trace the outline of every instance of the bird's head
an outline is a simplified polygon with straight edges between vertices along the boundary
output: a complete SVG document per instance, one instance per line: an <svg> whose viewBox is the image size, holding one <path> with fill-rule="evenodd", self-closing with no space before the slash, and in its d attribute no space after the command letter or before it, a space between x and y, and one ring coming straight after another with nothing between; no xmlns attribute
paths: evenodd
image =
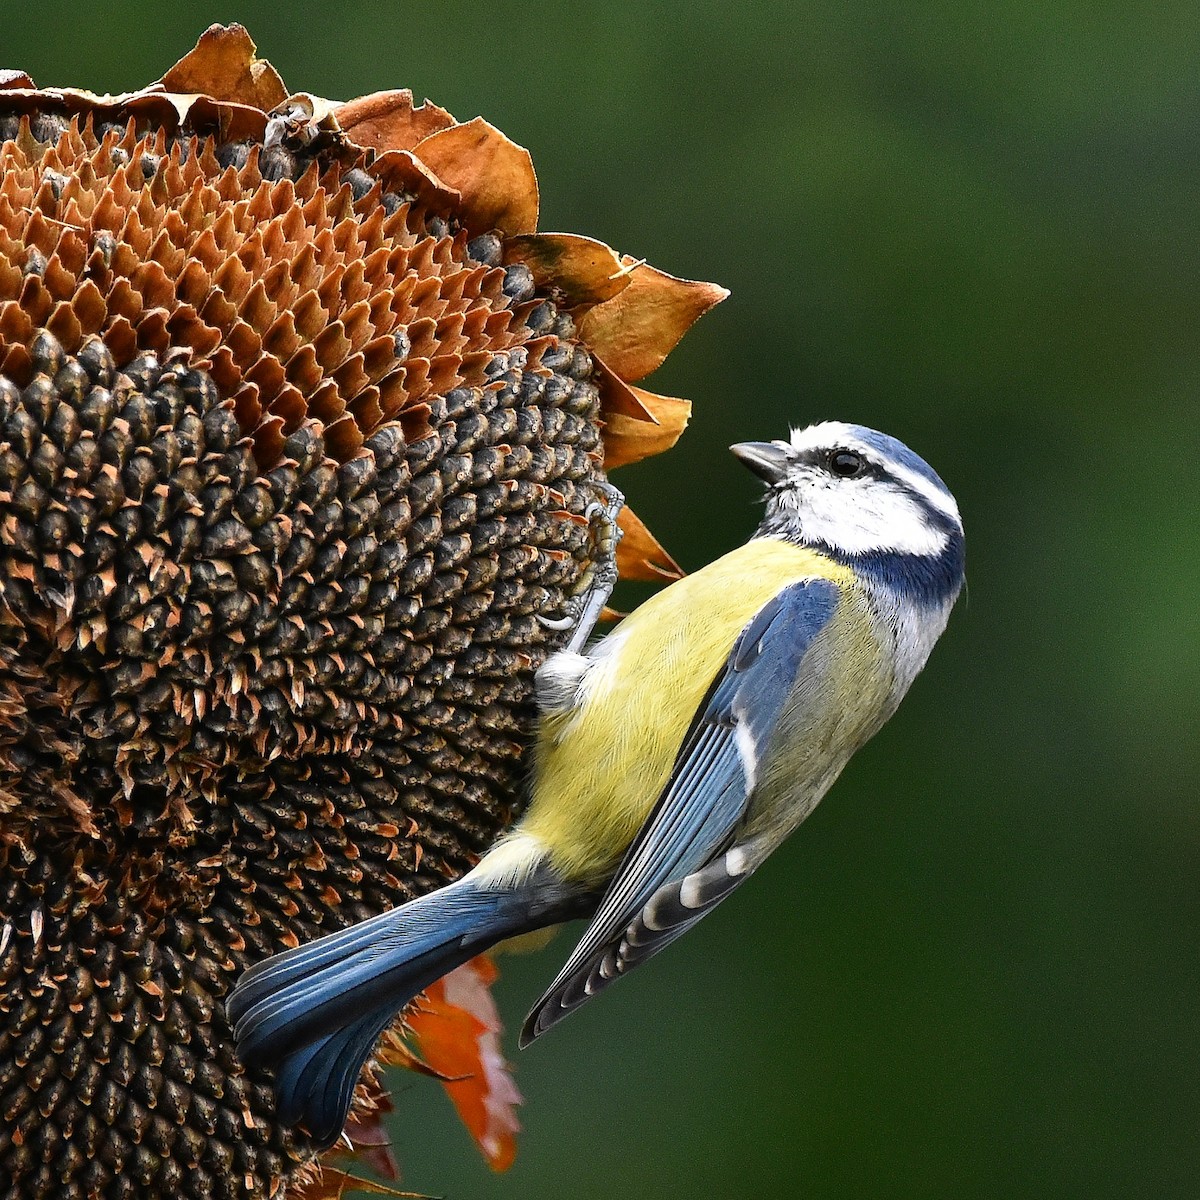
<svg viewBox="0 0 1200 1200"><path fill-rule="evenodd" d="M862 426L838 422L825 422L792 432L788 441L738 443L731 448L734 454L768 484L765 515L759 535L780 537L823 551L857 569L873 569L889 583L916 586L932 600L951 600L961 587L963 571L963 529L956 501L939 476L926 462L897 439Z"/></svg>

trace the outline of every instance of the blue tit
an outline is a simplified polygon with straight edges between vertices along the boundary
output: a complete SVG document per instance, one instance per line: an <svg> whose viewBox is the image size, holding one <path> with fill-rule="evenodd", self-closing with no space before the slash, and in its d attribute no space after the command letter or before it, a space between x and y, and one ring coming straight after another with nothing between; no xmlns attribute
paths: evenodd
<svg viewBox="0 0 1200 1200"><path fill-rule="evenodd" d="M964 580L964 538L956 501L938 475L903 443L861 426L827 421L793 433L788 441L738 443L732 452L767 483L765 517L748 543L656 594L589 650L551 655L536 677L540 715L530 804L523 818L462 879L380 915L264 961L245 972L227 1003L239 1053L247 1065L274 1067L279 1119L304 1124L318 1144L332 1143L343 1125L360 1072L380 1034L418 993L447 972L504 939L574 917L591 916L581 940L524 1025L523 1046L681 935L748 878L810 813L852 756L892 715L942 633Z"/></svg>

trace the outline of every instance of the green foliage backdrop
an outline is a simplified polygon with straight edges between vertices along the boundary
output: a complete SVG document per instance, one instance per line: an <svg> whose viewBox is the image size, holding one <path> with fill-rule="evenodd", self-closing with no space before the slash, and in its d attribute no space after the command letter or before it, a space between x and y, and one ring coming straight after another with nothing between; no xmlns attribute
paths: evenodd
<svg viewBox="0 0 1200 1200"><path fill-rule="evenodd" d="M650 386L696 399L694 426L676 451L619 476L636 507L688 568L742 541L755 522L755 484L723 447L825 416L857 420L895 432L929 458L959 495L968 528L969 594L913 695L797 836L748 887L674 950L519 1058L527 1131L513 1172L490 1177L430 1082L401 1079L395 1128L408 1186L455 1197L743 1197L1156 1200L1194 1194L1200 1163L1197 739L1198 507L1200 20L1193 2L834 3L430 3L111 0L107 5L7 5L0 66L24 67L39 81L119 91L157 77L212 20L242 20L291 87L342 97L407 85L465 118L480 112L532 151L542 182L542 228L587 231L676 273L724 282L734 296L700 324ZM507 961L499 998L512 1028L567 950L563 939L538 957Z"/></svg>

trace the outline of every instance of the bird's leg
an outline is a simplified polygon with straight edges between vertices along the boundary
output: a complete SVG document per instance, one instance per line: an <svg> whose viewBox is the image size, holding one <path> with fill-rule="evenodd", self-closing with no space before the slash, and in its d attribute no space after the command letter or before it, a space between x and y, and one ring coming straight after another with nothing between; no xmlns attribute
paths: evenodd
<svg viewBox="0 0 1200 1200"><path fill-rule="evenodd" d="M568 598L561 617L553 618L543 616L538 619L547 628L558 631L571 629L571 635L564 649L577 654L585 644L610 596L618 577L616 550L622 533L617 522L625 500L623 494L606 481L595 481L593 485L603 499L590 503L583 514L588 521L591 544L591 561L576 591Z"/></svg>
<svg viewBox="0 0 1200 1200"><path fill-rule="evenodd" d="M583 682L594 661L583 654L564 649L551 654L537 671L535 677L535 694L539 717L544 721L555 721L571 714L577 709L581 699Z"/></svg>

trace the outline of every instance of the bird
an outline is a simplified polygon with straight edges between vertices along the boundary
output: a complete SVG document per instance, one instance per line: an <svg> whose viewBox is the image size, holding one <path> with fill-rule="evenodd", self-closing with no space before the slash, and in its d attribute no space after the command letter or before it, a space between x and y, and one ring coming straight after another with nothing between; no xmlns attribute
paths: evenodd
<svg viewBox="0 0 1200 1200"><path fill-rule="evenodd" d="M765 483L765 514L748 542L661 590L590 647L579 638L547 659L534 678L538 713L529 804L522 818L459 880L369 919L268 959L247 969L227 1001L238 1053L248 1067L273 1067L279 1120L304 1125L317 1144L332 1145L344 1123L358 1076L376 1040L405 1006L438 978L498 942L570 919L590 917L581 939L523 1025L522 1047L682 935L743 883L808 816L854 754L893 714L945 628L965 578L964 532L956 500L937 473L901 441L860 425L824 420L772 442L738 442L731 452Z"/></svg>

